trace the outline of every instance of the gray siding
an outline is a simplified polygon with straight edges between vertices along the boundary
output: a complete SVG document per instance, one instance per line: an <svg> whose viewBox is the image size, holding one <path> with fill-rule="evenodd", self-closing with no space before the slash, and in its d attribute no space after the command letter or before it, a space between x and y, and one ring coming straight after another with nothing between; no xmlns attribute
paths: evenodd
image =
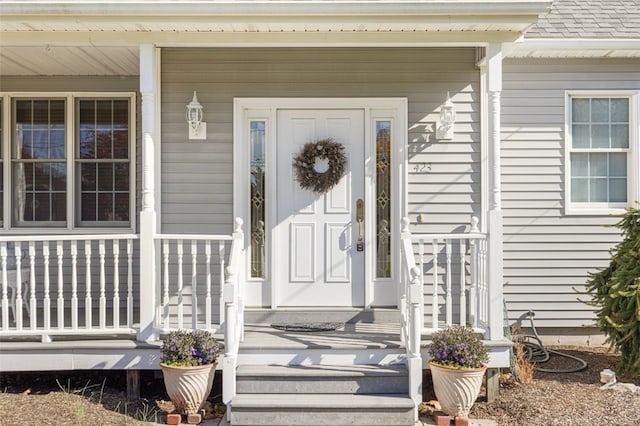
<svg viewBox="0 0 640 426"><path fill-rule="evenodd" d="M478 215L480 210L479 93L479 73L474 67L475 49L357 49L351 48L333 49L248 49L162 49L162 232L230 233L232 227L232 113L234 97L407 97L409 101L409 211L413 221L418 213L424 213L426 223L414 226L419 232L449 232L463 224L468 224L472 214ZM451 92L457 107L456 139L452 141L435 141L433 132L439 106L445 101L447 91ZM185 106L190 100L195 89L203 106L209 137L204 141L189 141L186 137ZM423 173L414 172L414 165L425 162Z"/></svg>
<svg viewBox="0 0 640 426"><path fill-rule="evenodd" d="M529 310L536 311L536 324L551 327L574 327L593 325L593 308L579 301L589 299L582 294L588 273L607 265L609 260L608 250L619 241L618 229L604 226L616 223L618 219L607 216L577 216L564 214L564 100L565 90L640 89L640 60L513 60L504 62L504 85L502 95L502 176L504 216L504 288L510 319L516 320Z"/></svg>

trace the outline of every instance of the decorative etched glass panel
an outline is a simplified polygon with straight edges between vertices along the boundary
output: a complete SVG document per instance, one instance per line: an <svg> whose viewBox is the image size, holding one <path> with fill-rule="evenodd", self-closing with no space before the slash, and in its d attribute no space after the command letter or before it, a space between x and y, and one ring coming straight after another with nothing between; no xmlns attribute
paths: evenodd
<svg viewBox="0 0 640 426"><path fill-rule="evenodd" d="M376 121L376 278L391 278L391 231L391 121Z"/></svg>
<svg viewBox="0 0 640 426"><path fill-rule="evenodd" d="M19 99L14 102L15 111L14 134L12 145L12 170L14 225L34 225L38 222L58 223L62 225L66 219L66 195L67 172L65 146L66 133L65 124L65 101L53 99Z"/></svg>
<svg viewBox="0 0 640 426"><path fill-rule="evenodd" d="M78 141L76 155L80 197L78 209L81 223L100 222L116 222L119 226L128 223L130 219L130 201L129 142L130 137L129 112L129 101L121 99L83 99L78 101Z"/></svg>
<svg viewBox="0 0 640 426"><path fill-rule="evenodd" d="M4 195L3 166L4 164L2 156L3 150L2 151L3 132L4 128L3 115L3 109L4 105L3 104L2 99L0 99L0 224L4 223L3 222L4 216Z"/></svg>
<svg viewBox="0 0 640 426"><path fill-rule="evenodd" d="M250 121L250 148L250 203L251 237L251 278L264 278L265 274L265 126L265 121Z"/></svg>

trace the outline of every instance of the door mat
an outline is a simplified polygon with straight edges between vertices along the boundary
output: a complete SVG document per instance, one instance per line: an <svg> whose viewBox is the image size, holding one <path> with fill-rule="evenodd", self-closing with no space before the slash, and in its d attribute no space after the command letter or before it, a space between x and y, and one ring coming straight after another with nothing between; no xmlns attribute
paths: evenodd
<svg viewBox="0 0 640 426"><path fill-rule="evenodd" d="M333 323L334 322L326 323L317 323L279 323L271 324L272 328L284 331L293 332L314 332L333 331L344 327L344 323L339 322Z"/></svg>

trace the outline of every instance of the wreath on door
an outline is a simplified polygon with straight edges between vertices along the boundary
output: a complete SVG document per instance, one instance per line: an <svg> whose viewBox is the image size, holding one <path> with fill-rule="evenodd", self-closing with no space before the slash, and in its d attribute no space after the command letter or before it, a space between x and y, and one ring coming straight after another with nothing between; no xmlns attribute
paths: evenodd
<svg viewBox="0 0 640 426"><path fill-rule="evenodd" d="M306 143L294 159L293 165L296 179L301 188L320 194L326 193L339 182L345 172L346 158L343 145L334 141L330 137L319 141ZM324 171L319 171L316 169L318 160L327 160L328 164L328 168Z"/></svg>

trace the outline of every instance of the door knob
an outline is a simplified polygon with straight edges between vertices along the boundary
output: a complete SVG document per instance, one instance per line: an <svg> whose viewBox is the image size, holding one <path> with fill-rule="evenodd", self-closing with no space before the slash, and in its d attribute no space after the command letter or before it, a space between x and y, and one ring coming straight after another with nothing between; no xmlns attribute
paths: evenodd
<svg viewBox="0 0 640 426"><path fill-rule="evenodd" d="M356 248L360 252L364 251L364 203L362 199L358 199L356 202L356 220L358 228L358 234Z"/></svg>

